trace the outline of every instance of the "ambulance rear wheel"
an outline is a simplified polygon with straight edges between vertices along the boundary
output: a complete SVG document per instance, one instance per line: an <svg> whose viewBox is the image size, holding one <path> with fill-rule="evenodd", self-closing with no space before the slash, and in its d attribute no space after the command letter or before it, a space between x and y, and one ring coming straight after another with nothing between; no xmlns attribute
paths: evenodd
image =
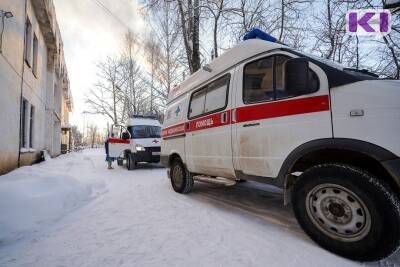
<svg viewBox="0 0 400 267"><path fill-rule="evenodd" d="M172 163L170 167L170 173L171 183L174 190L174 191L179 193L186 194L190 192L192 190L194 182L192 177L188 172L183 164L179 159L175 159Z"/></svg>
<svg viewBox="0 0 400 267"><path fill-rule="evenodd" d="M400 203L397 197L386 184L375 176L361 169L348 165L331 163L315 166L305 171L294 185L292 193L292 202L295 215L303 230L317 243L324 248L338 255L357 261L377 261L390 255L399 247L400 239Z"/></svg>
<svg viewBox="0 0 400 267"><path fill-rule="evenodd" d="M128 154L127 155L127 169L129 170L133 170L137 167L137 163L135 159L134 154L130 153Z"/></svg>

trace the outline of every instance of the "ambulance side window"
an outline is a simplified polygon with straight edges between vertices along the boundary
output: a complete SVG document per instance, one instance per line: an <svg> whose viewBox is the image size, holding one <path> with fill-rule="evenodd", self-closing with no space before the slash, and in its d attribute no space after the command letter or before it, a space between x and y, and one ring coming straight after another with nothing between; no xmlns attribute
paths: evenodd
<svg viewBox="0 0 400 267"><path fill-rule="evenodd" d="M192 96L190 104L189 113L189 117L195 117L200 115L204 113L204 106L205 102L206 88L203 89L194 93Z"/></svg>
<svg viewBox="0 0 400 267"><path fill-rule="evenodd" d="M227 104L228 96L228 90L230 78L230 75L228 74L212 82L201 89L193 93L191 99L189 107L189 118L197 117L221 110L225 109Z"/></svg>
<svg viewBox="0 0 400 267"><path fill-rule="evenodd" d="M205 112L211 112L220 109L224 108L226 106L227 98L227 90L229 82L229 76L226 76L213 82L207 86L207 90L205 106Z"/></svg>
<svg viewBox="0 0 400 267"><path fill-rule="evenodd" d="M274 57L272 56L247 64L244 68L244 84L243 99L245 103L257 102L262 101L268 101L273 100L274 96L273 79L273 67Z"/></svg>
<svg viewBox="0 0 400 267"><path fill-rule="evenodd" d="M292 57L285 55L274 55L251 62L244 66L243 81L243 102L247 104L248 103L263 102L298 96L286 90L284 84L284 66L286 61ZM319 88L319 78L313 70L309 69L308 83L310 87L310 92L316 92Z"/></svg>
<svg viewBox="0 0 400 267"><path fill-rule="evenodd" d="M284 64L290 57L282 55L280 55L275 57L275 79L276 97L277 99L286 98L290 96L285 90L284 85Z"/></svg>
<svg viewBox="0 0 400 267"><path fill-rule="evenodd" d="M276 100L292 97L298 96L299 95L294 93L286 91L288 90L284 88L284 68L285 62L291 57L284 55L279 55L275 56L275 65L274 63L275 71L275 94ZM319 81L318 77L314 71L310 68L309 67L308 75L309 73L308 82L310 92L314 92L318 91L319 87Z"/></svg>

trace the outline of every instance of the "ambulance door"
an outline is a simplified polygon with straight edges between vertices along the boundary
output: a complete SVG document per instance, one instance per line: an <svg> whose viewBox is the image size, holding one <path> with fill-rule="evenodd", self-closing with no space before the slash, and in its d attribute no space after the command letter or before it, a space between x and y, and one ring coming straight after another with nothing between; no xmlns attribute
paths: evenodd
<svg viewBox="0 0 400 267"><path fill-rule="evenodd" d="M233 83L231 73L226 73L211 81L204 86L196 90L191 94L189 103L188 120L186 131L186 154L189 171L196 173L229 178L234 178L234 173L232 159L231 132L231 98L229 95L230 88Z"/></svg>
<svg viewBox="0 0 400 267"><path fill-rule="evenodd" d="M248 60L237 67L237 77L234 116L233 138L235 170L240 174L276 178L285 159L295 148L309 141L321 138L332 138L332 132L329 105L329 90L326 75L318 66L308 62L307 80L307 93L300 92L293 86L284 86L284 67L287 61L297 57L286 52L280 51Z"/></svg>
<svg viewBox="0 0 400 267"><path fill-rule="evenodd" d="M110 157L119 158L117 157L122 157L125 150L130 149L133 151L133 147L134 141L130 139L131 137L130 133L128 131L125 126L119 125L113 125L112 124L110 137L108 137L108 153Z"/></svg>

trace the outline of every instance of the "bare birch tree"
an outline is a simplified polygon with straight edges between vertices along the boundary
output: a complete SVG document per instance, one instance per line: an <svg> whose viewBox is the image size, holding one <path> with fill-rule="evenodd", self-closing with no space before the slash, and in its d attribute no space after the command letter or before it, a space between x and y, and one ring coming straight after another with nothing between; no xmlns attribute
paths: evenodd
<svg viewBox="0 0 400 267"><path fill-rule="evenodd" d="M256 0L252 1L246 0L238 0L235 4L232 10L232 15L229 15L228 19L231 21L231 31L237 43L243 37L245 33L255 28L259 28L267 31L268 32L272 31L270 22L269 24L271 15L273 11L270 6L270 2L266 0Z"/></svg>
<svg viewBox="0 0 400 267"><path fill-rule="evenodd" d="M156 92L161 99L165 101L170 90L182 80L182 72L187 70L185 56L185 52L181 45L180 26L180 21L179 17L174 10L174 5L166 1L159 9L153 10L152 14L148 17L152 19L149 23L153 29L152 34L158 45L159 53L158 65L156 78L161 87L162 88L156 88Z"/></svg>
<svg viewBox="0 0 400 267"><path fill-rule="evenodd" d="M104 115L111 119L115 125L121 122L125 115L125 112L123 108L124 102L124 95L121 89L124 85L126 81L126 77L122 73L122 65L119 59L108 57L104 62L100 62L97 66L99 71L98 76L99 81L95 84L93 89L90 90L89 94L85 96L85 101L91 113L100 114Z"/></svg>
<svg viewBox="0 0 400 267"><path fill-rule="evenodd" d="M277 13L276 18L278 18L278 21L274 19L270 20L270 25L276 25L271 33L276 33L276 37L280 42L285 43L295 48L304 48L304 40L307 34L307 25L305 25L306 10L312 7L313 0L280 0L277 5Z"/></svg>
<svg viewBox="0 0 400 267"><path fill-rule="evenodd" d="M225 13L231 10L227 7L227 1L225 0L207 0L203 6L202 7L206 9L206 12L211 15L210 16L212 20L212 25L213 43L212 58L217 58L219 55L218 48L219 50L218 41L218 33L220 24L220 19L223 18L224 13Z"/></svg>
<svg viewBox="0 0 400 267"><path fill-rule="evenodd" d="M146 41L146 58L149 64L149 81L147 82L150 96L149 95L150 105L150 111L149 109L150 114L153 114L154 110L155 96L156 89L158 85L157 84L157 77L159 73L159 66L161 54L159 45L152 34L151 33L150 37Z"/></svg>
<svg viewBox="0 0 400 267"><path fill-rule="evenodd" d="M193 73L197 71L201 67L200 54L200 5L199 0L176 0L179 14L180 16L180 24L183 41L186 52L187 60L190 72Z"/></svg>
<svg viewBox="0 0 400 267"><path fill-rule="evenodd" d="M143 75L138 63L137 59L139 52L138 50L141 49L138 44L136 35L129 30L125 35L124 39L123 44L124 49L122 59L123 74L127 79L124 88L124 107L126 116L128 116L144 112L143 102L146 97L147 91L146 85L143 80Z"/></svg>

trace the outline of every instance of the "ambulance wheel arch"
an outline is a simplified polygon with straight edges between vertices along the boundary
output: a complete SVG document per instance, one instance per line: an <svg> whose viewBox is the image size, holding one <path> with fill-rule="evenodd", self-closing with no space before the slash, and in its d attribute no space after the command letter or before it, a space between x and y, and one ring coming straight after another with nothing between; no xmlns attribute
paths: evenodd
<svg viewBox="0 0 400 267"><path fill-rule="evenodd" d="M171 165L173 161L177 160L181 161L185 166L185 164L182 159L180 155L178 153L174 152L169 156L168 161L168 166L172 166Z"/></svg>
<svg viewBox="0 0 400 267"><path fill-rule="evenodd" d="M278 177L278 184L285 189L287 195L299 177L291 174L298 172L303 172L317 165L329 163L347 164L364 170L374 175L379 179L384 181L400 197L400 178L399 174L391 175L392 171L385 164L385 162L398 158L396 155L385 149L367 142L353 139L339 138L328 138L326 139L321 139L308 142L298 147L290 153L284 162L280 170Z"/></svg>

